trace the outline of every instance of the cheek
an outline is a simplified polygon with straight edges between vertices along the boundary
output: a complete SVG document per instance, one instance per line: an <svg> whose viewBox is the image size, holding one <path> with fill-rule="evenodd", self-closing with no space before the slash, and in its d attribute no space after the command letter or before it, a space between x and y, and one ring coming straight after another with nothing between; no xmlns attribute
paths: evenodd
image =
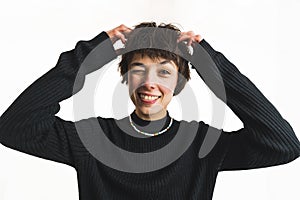
<svg viewBox="0 0 300 200"><path fill-rule="evenodd" d="M137 89L140 84L140 81L138 79L134 78L132 78L129 74L128 76L128 80L127 78L128 82L128 86L130 94L131 94Z"/></svg>
<svg viewBox="0 0 300 200"><path fill-rule="evenodd" d="M159 84L161 85L163 90L167 93L171 93L175 90L177 83L177 77L171 77L171 78L165 81L163 81Z"/></svg>
<svg viewBox="0 0 300 200"><path fill-rule="evenodd" d="M171 101L173 97L173 91L175 90L170 90L170 88L162 86L160 86L160 90L163 94L163 98L161 99L161 103L164 108L168 107L167 106Z"/></svg>
<svg viewBox="0 0 300 200"><path fill-rule="evenodd" d="M159 85L159 90L164 94L165 98L168 98L173 96L173 91L174 93L175 87L177 85L172 84L170 85Z"/></svg>

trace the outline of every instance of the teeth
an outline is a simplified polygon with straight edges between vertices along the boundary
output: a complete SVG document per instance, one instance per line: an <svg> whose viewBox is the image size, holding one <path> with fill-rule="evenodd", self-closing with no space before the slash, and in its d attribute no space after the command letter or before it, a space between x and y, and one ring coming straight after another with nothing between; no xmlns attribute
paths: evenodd
<svg viewBox="0 0 300 200"><path fill-rule="evenodd" d="M140 96L142 99L149 100L153 100L158 99L158 96L150 96L142 94L140 94Z"/></svg>

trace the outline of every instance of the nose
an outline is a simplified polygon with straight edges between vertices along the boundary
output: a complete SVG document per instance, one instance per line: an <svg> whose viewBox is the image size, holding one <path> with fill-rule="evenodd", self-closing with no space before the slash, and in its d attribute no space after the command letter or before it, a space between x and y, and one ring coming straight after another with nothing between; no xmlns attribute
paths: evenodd
<svg viewBox="0 0 300 200"><path fill-rule="evenodd" d="M153 72L155 71L150 71L147 73L146 74L144 78L144 82L143 83L144 87L151 89L155 89L157 86L158 80L157 75Z"/></svg>

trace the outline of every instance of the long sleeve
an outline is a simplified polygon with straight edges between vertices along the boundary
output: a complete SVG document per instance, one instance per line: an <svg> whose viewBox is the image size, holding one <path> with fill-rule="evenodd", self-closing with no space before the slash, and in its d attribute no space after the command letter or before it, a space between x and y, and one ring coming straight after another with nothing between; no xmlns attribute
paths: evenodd
<svg viewBox="0 0 300 200"><path fill-rule="evenodd" d="M215 50L203 39L199 44L194 47L194 51L192 64L198 74L213 92L219 98L230 107L232 111L236 114L243 123L244 127L239 130L228 132L221 130L221 135L211 155L219 162L218 170L231 170L248 169L272 166L287 163L299 157L300 151L300 144L291 126L280 114L276 109L251 81L238 70L235 65L230 62L223 54ZM222 88L225 90L225 96L222 89Z"/></svg>
<svg viewBox="0 0 300 200"><path fill-rule="evenodd" d="M4 146L26 153L72 166L74 166L74 155L76 151L80 152L81 144L80 140L76 133L73 121L66 121L54 115L59 111L60 107L59 102L70 97L79 91L83 86L86 74L93 72L117 56L106 32L102 32L92 39L88 41L79 41L73 50L68 51L61 53L57 63L55 66L25 89L3 114L0 119L0 141ZM86 56L95 56L90 58L91 61L86 62ZM95 48L98 55L95 54Z"/></svg>

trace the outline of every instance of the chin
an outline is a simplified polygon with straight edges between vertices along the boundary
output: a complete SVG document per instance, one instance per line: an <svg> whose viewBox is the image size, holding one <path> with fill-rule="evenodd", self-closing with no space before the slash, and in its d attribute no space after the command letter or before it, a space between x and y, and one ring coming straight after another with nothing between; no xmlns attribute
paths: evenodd
<svg viewBox="0 0 300 200"><path fill-rule="evenodd" d="M159 114L165 111L163 110L165 109L157 108L136 108L137 112L138 112L144 115L152 115Z"/></svg>
<svg viewBox="0 0 300 200"><path fill-rule="evenodd" d="M141 108L143 109L136 108L136 110L140 113L144 115L149 115L157 113L157 111L151 110L153 109L145 108Z"/></svg>

